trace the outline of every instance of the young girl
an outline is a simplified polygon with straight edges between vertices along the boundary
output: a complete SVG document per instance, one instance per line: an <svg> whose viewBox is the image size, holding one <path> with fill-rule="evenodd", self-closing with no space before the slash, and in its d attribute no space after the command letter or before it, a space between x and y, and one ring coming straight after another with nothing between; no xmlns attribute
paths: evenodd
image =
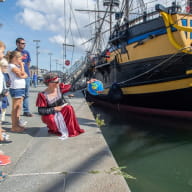
<svg viewBox="0 0 192 192"><path fill-rule="evenodd" d="M4 76L1 70L1 66L0 69L0 108L2 105L2 100L4 96L3 90L5 87L5 83ZM1 124L1 117L0 119L0 143L2 142L6 142L8 138L7 137L7 136L4 132L6 131L2 129ZM0 63L3 58L4 56L5 47L6 48L4 43L1 41L0 42Z"/></svg>
<svg viewBox="0 0 192 192"><path fill-rule="evenodd" d="M4 76L1 70L1 66L0 69L0 109L2 105L2 100L5 95L9 93L5 93L4 91L6 88L6 83L4 77ZM7 142L9 137L7 134L6 134L4 129L2 129L1 124L1 116L0 118L0 143ZM1 40L0 43L0 67L2 63L4 58L2 57L4 57L5 45Z"/></svg>
<svg viewBox="0 0 192 192"><path fill-rule="evenodd" d="M25 72L24 68L24 64L22 61L22 56L20 52L17 51L7 52L6 58L8 59L9 64L8 71L11 82L10 87L10 94L12 98L12 113L11 117L12 121L12 126L11 131L16 132L23 132L25 128L24 127L20 125L20 116L22 105L23 98L25 95L25 78L29 77L28 76Z"/></svg>
<svg viewBox="0 0 192 192"><path fill-rule="evenodd" d="M5 120L6 110L9 105L8 99L7 97L8 93L8 89L10 81L9 76L7 72L8 65L8 61L4 58L0 61L1 72L2 70L4 77L4 92L5 96L2 99L2 106L0 106L1 108L1 119L0 119L2 122L2 124ZM5 95L5 91L7 92Z"/></svg>

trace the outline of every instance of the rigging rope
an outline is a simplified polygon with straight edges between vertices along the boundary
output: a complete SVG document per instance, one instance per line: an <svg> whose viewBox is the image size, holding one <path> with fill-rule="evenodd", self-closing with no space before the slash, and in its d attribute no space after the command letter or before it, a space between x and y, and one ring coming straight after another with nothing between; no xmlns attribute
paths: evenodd
<svg viewBox="0 0 192 192"><path fill-rule="evenodd" d="M73 8L70 2L69 3L70 9L72 13L75 23L76 24L78 33L81 39L83 39L83 38L79 29L80 29L77 22L73 9Z"/></svg>
<svg viewBox="0 0 192 192"><path fill-rule="evenodd" d="M183 48L179 50L178 51L178 52L172 55L168 58L161 62L157 65L147 71L144 72L129 79L128 80L117 83L117 84L122 85L120 84L124 84L130 81L138 78L150 72L159 67L174 57L178 54L184 49L192 48L190 47L186 47L184 48ZM109 88L108 86L107 88Z"/></svg>
<svg viewBox="0 0 192 192"><path fill-rule="evenodd" d="M71 33L72 45L74 45L74 40L72 31L71 26L72 21L71 23L71 21L72 17L71 19L71 14L72 12L70 8L69 24L69 26L67 34L70 32ZM72 51L71 60L71 64L73 62L74 48L74 46L71 47L73 47ZM72 0L70 1L70 5L72 5Z"/></svg>

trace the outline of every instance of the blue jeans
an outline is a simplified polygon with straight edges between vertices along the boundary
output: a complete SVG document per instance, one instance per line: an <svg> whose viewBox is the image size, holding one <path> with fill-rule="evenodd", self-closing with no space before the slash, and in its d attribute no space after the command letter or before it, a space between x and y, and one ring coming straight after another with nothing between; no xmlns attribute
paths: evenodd
<svg viewBox="0 0 192 192"><path fill-rule="evenodd" d="M24 88L22 89L23 88L19 89L11 89L11 87L9 91L12 98L21 98L25 96L25 89Z"/></svg>
<svg viewBox="0 0 192 192"><path fill-rule="evenodd" d="M36 89L37 86L37 80L33 80L33 84Z"/></svg>
<svg viewBox="0 0 192 192"><path fill-rule="evenodd" d="M26 84L25 89L25 94L23 102L23 112L30 112L29 107L29 95L30 81L30 77L29 77L25 79Z"/></svg>
<svg viewBox="0 0 192 192"><path fill-rule="evenodd" d="M2 114L2 110L1 112L2 108L2 101L0 101L0 127L1 129L1 124Z"/></svg>

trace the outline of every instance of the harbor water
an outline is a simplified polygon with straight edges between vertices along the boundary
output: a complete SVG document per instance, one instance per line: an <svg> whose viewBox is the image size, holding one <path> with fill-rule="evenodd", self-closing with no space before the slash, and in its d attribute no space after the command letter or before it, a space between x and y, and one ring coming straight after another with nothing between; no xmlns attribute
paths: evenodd
<svg viewBox="0 0 192 192"><path fill-rule="evenodd" d="M132 192L188 192L192 192L192 168L191 164L192 160L192 121L188 120L153 116L146 116L142 114L135 114L123 112L119 112L101 108L100 107L92 106L92 110L95 116L99 114L99 118L104 120L105 124L102 128L102 131L109 146L116 160L120 167L124 167L123 171L136 178L134 179L126 179Z"/></svg>

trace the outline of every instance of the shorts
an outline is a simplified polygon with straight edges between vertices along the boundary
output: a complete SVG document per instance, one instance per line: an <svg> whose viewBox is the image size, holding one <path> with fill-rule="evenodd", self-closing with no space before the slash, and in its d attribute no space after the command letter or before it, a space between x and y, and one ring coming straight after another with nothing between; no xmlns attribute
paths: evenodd
<svg viewBox="0 0 192 192"><path fill-rule="evenodd" d="M25 88L17 89L11 89L10 87L9 91L12 98L21 98L25 96Z"/></svg>

